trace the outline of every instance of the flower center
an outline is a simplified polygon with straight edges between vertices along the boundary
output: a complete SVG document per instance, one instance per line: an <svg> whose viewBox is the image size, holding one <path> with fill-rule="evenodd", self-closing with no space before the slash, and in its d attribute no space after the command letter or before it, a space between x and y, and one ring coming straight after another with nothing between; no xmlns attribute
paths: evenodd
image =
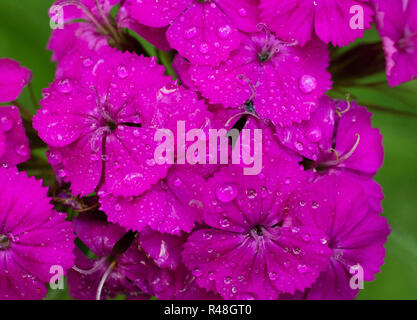
<svg viewBox="0 0 417 320"><path fill-rule="evenodd" d="M0 234L0 250L7 250L10 246L10 242L8 236Z"/></svg>
<svg viewBox="0 0 417 320"><path fill-rule="evenodd" d="M256 235L261 236L263 236L263 232L264 226L261 225L257 225L255 226L251 229L251 233L254 234L256 233Z"/></svg>
<svg viewBox="0 0 417 320"><path fill-rule="evenodd" d="M113 121L107 121L107 127L112 131L113 131L117 128L117 124Z"/></svg>
<svg viewBox="0 0 417 320"><path fill-rule="evenodd" d="M268 61L271 57L271 54L268 52L261 52L259 53L258 54L258 61L260 62L264 62Z"/></svg>

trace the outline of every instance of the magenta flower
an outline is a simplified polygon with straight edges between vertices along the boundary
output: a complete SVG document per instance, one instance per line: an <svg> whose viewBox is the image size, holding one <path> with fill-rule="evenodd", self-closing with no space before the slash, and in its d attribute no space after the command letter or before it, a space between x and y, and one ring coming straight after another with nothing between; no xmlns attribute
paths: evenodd
<svg viewBox="0 0 417 320"><path fill-rule="evenodd" d="M151 272L152 268L156 268L151 259L147 258L144 253L138 250L138 244L133 234L129 237L125 237L126 230L117 225L108 223L104 220L97 217L91 214L81 214L74 222L74 228L77 235L82 242L98 257L94 260L87 258L81 250L77 247L75 249L76 259L74 268L68 272L68 281L71 296L76 299L87 300L113 298L118 294L124 294L131 299L149 299L149 287L147 281L147 274ZM116 244L120 245L115 249Z"/></svg>
<svg viewBox="0 0 417 320"><path fill-rule="evenodd" d="M177 165L171 168L167 176L141 195L133 197L117 196L110 193L99 193L100 198L101 208L108 216L109 221L119 224L129 229L141 231L147 226L162 233L167 233L176 235L180 235L180 231L191 232L196 222L201 222L203 205L202 201L204 194L202 193L205 180L199 173L192 170L183 169L181 165Z"/></svg>
<svg viewBox="0 0 417 320"><path fill-rule="evenodd" d="M19 111L16 106L8 106L4 107L0 107L0 165L7 166L13 166L27 161L30 157L30 150L29 143L22 122Z"/></svg>
<svg viewBox="0 0 417 320"><path fill-rule="evenodd" d="M192 274L182 263L181 257L182 247L187 238L183 233L180 237L171 235L163 234L146 228L138 234L138 242L141 248L160 268L153 268L148 275L148 281L152 295L161 300L207 300L220 299L217 295L208 292L204 289L197 286L195 278Z"/></svg>
<svg viewBox="0 0 417 320"><path fill-rule="evenodd" d="M165 36L165 29L160 29L150 28L140 24L129 17L125 7L122 6L117 13L113 21L110 17L110 11L120 0L59 0L50 8L50 15L52 19L57 20L55 23L59 22L59 14L61 9L63 13L63 19L64 25L63 29L58 28L53 31L47 48L53 52L53 61L59 61L67 55L76 55L79 47L85 44L92 50L99 53L102 49L109 48L109 45L124 51L129 49L129 42L124 33L122 28L127 28L131 29L162 50L169 50L170 48Z"/></svg>
<svg viewBox="0 0 417 320"><path fill-rule="evenodd" d="M0 58L0 103L8 102L12 102L16 100L21 93L24 87L26 87L32 79L32 75L31 71L22 66L17 62L13 60L6 58Z"/></svg>
<svg viewBox="0 0 417 320"><path fill-rule="evenodd" d="M405 82L413 80L417 78L417 5L416 1L398 1L372 0L375 6L377 25L378 30L383 41L386 60L386 73L390 86L395 86Z"/></svg>
<svg viewBox="0 0 417 320"><path fill-rule="evenodd" d="M217 173L209 180L205 200L204 221L208 227L193 232L184 246L183 261L196 277L199 286L218 293L225 299L276 299L280 293L291 293L308 288L328 266L330 251L320 240L324 237L324 233L307 224L293 222L287 203L289 195L305 182L304 170L298 166L297 157L289 155L279 149L271 150L267 162L260 176L243 176L241 169L235 166L231 166Z"/></svg>
<svg viewBox="0 0 417 320"><path fill-rule="evenodd" d="M331 86L330 75L326 70L329 63L329 54L325 45L317 40L313 40L306 46L302 48L280 40L273 35L265 27L265 31L247 35L242 35L242 42L239 48L232 52L228 60L216 67L192 65L189 70L190 76L198 90L213 104L222 104L226 107L238 108L248 101L252 101L256 112L262 119L269 119L276 125L288 126L295 122L298 123L309 118L311 113L315 110L318 100Z"/></svg>
<svg viewBox="0 0 417 320"><path fill-rule="evenodd" d="M365 29L369 29L371 26L373 11L368 0L348 0L344 1L332 0L319 0L315 1L305 0L261 0L260 7L264 21L274 30L281 39L289 41L296 40L303 46L312 39L314 32L326 44L331 43L336 46L344 46L358 38L362 38ZM355 19L354 15L358 11L350 9L358 7L363 9L363 26L359 25L352 28L351 21Z"/></svg>
<svg viewBox="0 0 417 320"><path fill-rule="evenodd" d="M165 268L173 270L177 269L181 263L181 256L182 246L185 239L184 235L179 236L175 236L154 231L149 228L144 228L138 235L138 242L141 248L149 257L153 259L156 265L161 268Z"/></svg>
<svg viewBox="0 0 417 320"><path fill-rule="evenodd" d="M0 299L42 299L46 294L46 285L54 274L50 273L51 267L56 265L60 266L65 270L73 267L74 257L72 253L74 238L70 223L65 221L66 215L54 211L47 196L47 189L42 187L41 181L37 181L33 178L29 178L25 173L20 173L14 168L0 168L0 205Z"/></svg>
<svg viewBox="0 0 417 320"><path fill-rule="evenodd" d="M180 265L176 270L161 269L157 270L149 275L149 282L154 296L161 300L221 300L220 296L199 287L196 283L196 278L184 265Z"/></svg>
<svg viewBox="0 0 417 320"><path fill-rule="evenodd" d="M337 169L345 171L359 172L368 176L374 176L383 163L384 153L382 142L382 136L378 129L372 128L371 119L372 114L364 107L359 106L354 102L331 100L327 97L323 97L320 101L319 107L312 115L310 121L305 121L290 128L277 128L277 136L283 145L312 161L308 166L321 171L327 169Z"/></svg>
<svg viewBox="0 0 417 320"><path fill-rule="evenodd" d="M351 288L349 283L353 275L350 271L351 267L360 266L363 270L364 281L373 281L375 273L379 272L379 268L384 262L385 250L383 246L390 232L386 219L380 215L369 202L370 198L365 194L362 184L346 175L340 178L333 175L324 177L309 187L305 188L296 194L291 203L290 210L294 212L295 220L323 230L327 236L321 240L327 244L333 253L327 271L322 272L319 278L312 288L305 291L301 296L306 299L353 299L358 292L357 288Z"/></svg>
<svg viewBox="0 0 417 320"><path fill-rule="evenodd" d="M62 166L61 177L67 176L74 194L87 195L95 190L100 189L118 196L134 196L143 193L165 176L170 165L156 165L154 158L154 150L156 146L154 135L158 128L169 129L176 133L177 121L186 120L189 128L199 128L206 122L205 105L192 93L171 82L169 78L164 76L162 67L157 66L154 59L141 57L128 53L116 53L101 57L96 64L85 67L82 75L78 77L82 82L68 78L58 79L44 92L44 98L41 102L42 108L34 118L34 128L38 131L41 138L59 154L53 156L56 165Z"/></svg>
<svg viewBox="0 0 417 320"><path fill-rule="evenodd" d="M214 0L206 1L184 0L176 1L164 0L160 1L152 0L137 1L133 0L127 0L126 5L130 15L139 22L152 27L164 27L169 26L167 33L167 38L171 46L193 63L204 65L217 65L228 58L230 52L238 47L240 42L240 34L238 30L249 32L256 31L256 26L258 19L257 0Z"/></svg>

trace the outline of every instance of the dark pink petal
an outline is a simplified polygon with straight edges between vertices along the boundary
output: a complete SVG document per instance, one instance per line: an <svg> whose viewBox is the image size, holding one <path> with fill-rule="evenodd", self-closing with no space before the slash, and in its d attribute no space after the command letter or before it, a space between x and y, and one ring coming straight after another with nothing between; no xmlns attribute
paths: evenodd
<svg viewBox="0 0 417 320"><path fill-rule="evenodd" d="M140 232L138 241L141 247L155 262L158 266L162 268L166 268L174 270L180 265L181 259L180 257L184 240L182 237L178 237L157 232L150 229L145 229Z"/></svg>
<svg viewBox="0 0 417 320"><path fill-rule="evenodd" d="M232 52L228 60L217 67L201 66L191 66L189 73L195 85L212 104L222 104L226 107L239 108L249 99L253 99L254 109L261 118L270 120L276 125L287 126L293 123L299 123L310 118L310 114L316 109L318 101L331 85L330 75L326 70L329 60L329 56L326 46L316 39L307 46L303 48L284 43L268 33L260 32L244 38L240 47ZM263 61L258 60L262 54L272 55L267 60ZM266 41L269 49L263 49Z"/></svg>
<svg viewBox="0 0 417 320"><path fill-rule="evenodd" d="M21 93L24 87L26 87L32 79L32 72L26 68L21 66L18 62L7 58L0 58L0 103L9 102L16 100Z"/></svg>
<svg viewBox="0 0 417 320"><path fill-rule="evenodd" d="M18 108L14 106L0 107L0 137L0 160L0 164L4 164L8 166L13 166L26 161L30 158L30 148L28 139L25 132Z"/></svg>
<svg viewBox="0 0 417 320"><path fill-rule="evenodd" d="M175 20L167 32L167 38L171 46L192 63L203 65L217 65L222 61L226 60L231 51L235 50L240 45L240 34L231 21L214 2L201 4L197 3L193 3L189 9L179 18Z"/></svg>
<svg viewBox="0 0 417 320"><path fill-rule="evenodd" d="M234 25L239 29L245 32L252 32L256 31L256 26L260 21L258 9L258 0L215 0L217 4L226 15L232 20Z"/></svg>
<svg viewBox="0 0 417 320"><path fill-rule="evenodd" d="M139 3L135 0L127 0L125 4L128 11L131 16L138 21L143 24L152 27L163 27L168 25L175 19L183 13L192 2L191 0L180 0L176 1L164 0L157 1L153 0L143 0Z"/></svg>
<svg viewBox="0 0 417 320"><path fill-rule="evenodd" d="M70 223L66 221L66 214L54 211L47 195L47 188L42 187L42 182L29 177L24 173L19 173L16 168L0 168L0 203L0 234L3 238L0 254L1 267L0 280L0 297L8 299L40 299L46 294L45 285L51 278L51 266L60 266L65 271L73 266L74 258L72 251L74 247L74 237ZM4 236L7 240L4 243Z"/></svg>
<svg viewBox="0 0 417 320"><path fill-rule="evenodd" d="M324 177L306 189L297 194L292 205L295 211L298 220L321 229L326 233L326 237L321 240L333 250L333 264L341 264L342 268L334 275L339 278L333 282L337 284L342 279L349 281L346 274L352 266L359 265L363 268L365 281L370 281L374 279L374 274L379 272L379 268L384 262L385 250L383 246L390 231L386 219L374 211L375 206L370 197L364 190L359 180L346 175L340 176L331 175ZM330 216L328 212L334 212Z"/></svg>
<svg viewBox="0 0 417 320"><path fill-rule="evenodd" d="M183 170L178 166L171 170L166 179L162 180L140 196L126 198L121 196L117 197L111 194L106 194L100 195L100 201L103 210L108 216L110 221L115 222L130 229L141 231L145 226L149 226L154 230L164 233L179 235L181 230L188 232L191 231L196 221L201 221L201 213L200 211L203 207L202 200L201 189L205 182L203 178L189 170Z"/></svg>
<svg viewBox="0 0 417 320"><path fill-rule="evenodd" d="M368 0L348 0L343 2L335 0L326 0L314 2L306 0L287 0L283 1L269 0L261 0L260 6L264 20L277 34L281 38L288 41L297 40L303 46L310 40L315 32L321 40L327 44L331 42L334 46L344 46L358 38L362 37L365 29L369 29L371 26L373 11ZM351 21L354 16L350 9L355 6L360 6L363 11L363 28L351 28Z"/></svg>
<svg viewBox="0 0 417 320"><path fill-rule="evenodd" d="M379 170L383 163L384 157L384 150L382 144L382 135L378 129L372 128L371 119L372 114L368 112L366 108L358 106L352 102L351 109L342 115L338 123L336 142L336 149L339 153L339 157L351 150L354 150L351 156L339 164L339 167L352 169L373 175ZM347 110L347 104L343 102L339 104L340 110ZM357 147L355 148L356 143Z"/></svg>

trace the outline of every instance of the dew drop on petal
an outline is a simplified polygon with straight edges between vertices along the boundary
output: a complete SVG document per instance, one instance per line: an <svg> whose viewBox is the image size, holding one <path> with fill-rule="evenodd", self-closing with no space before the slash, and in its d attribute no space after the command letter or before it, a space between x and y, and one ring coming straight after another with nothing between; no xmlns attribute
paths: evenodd
<svg viewBox="0 0 417 320"><path fill-rule="evenodd" d="M248 189L246 192L246 194L249 199L253 199L256 198L257 194L256 190L252 189Z"/></svg>
<svg viewBox="0 0 417 320"><path fill-rule="evenodd" d="M62 93L68 93L72 92L73 88L73 86L71 80L67 79L60 79L56 85L57 90Z"/></svg>
<svg viewBox="0 0 417 320"><path fill-rule="evenodd" d="M57 151L47 151L47 157L49 161L49 163L53 166L59 165L62 161L63 160L61 152Z"/></svg>
<svg viewBox="0 0 417 320"><path fill-rule="evenodd" d="M121 64L123 65L119 65L117 69L117 74L120 79L124 79L128 77L129 74L127 69L125 65Z"/></svg>
<svg viewBox="0 0 417 320"><path fill-rule="evenodd" d="M16 147L16 153L21 156L26 157L28 154L29 156L30 151L28 147L25 145L23 144Z"/></svg>
<svg viewBox="0 0 417 320"><path fill-rule="evenodd" d="M317 79L314 77L310 75L304 75L300 78L299 85L300 89L303 93L307 94L312 92L317 89L318 85Z"/></svg>
<svg viewBox="0 0 417 320"><path fill-rule="evenodd" d="M200 52L204 54L208 53L209 49L209 47L207 43L201 43L199 49Z"/></svg>
<svg viewBox="0 0 417 320"><path fill-rule="evenodd" d="M238 192L237 187L233 184L228 184L220 186L216 189L216 196L218 200L224 203L228 203L232 201L236 198Z"/></svg>
<svg viewBox="0 0 417 320"><path fill-rule="evenodd" d="M322 133L320 129L318 128L313 128L309 130L308 135L309 140L313 142L317 142L321 140L322 138Z"/></svg>
<svg viewBox="0 0 417 320"><path fill-rule="evenodd" d="M0 118L0 130L4 132L10 131L13 126L13 121L8 118L9 117L4 116Z"/></svg>
<svg viewBox="0 0 417 320"><path fill-rule="evenodd" d="M199 268L195 268L192 272L194 276L198 277L202 275L202 273L200 269Z"/></svg>
<svg viewBox="0 0 417 320"><path fill-rule="evenodd" d="M175 187L178 187L182 185L182 180L180 178L176 178L173 183Z"/></svg>
<svg viewBox="0 0 417 320"><path fill-rule="evenodd" d="M196 27L192 27L187 29L185 29L183 34L185 39L189 40L193 38L197 35L197 29Z"/></svg>
<svg viewBox="0 0 417 320"><path fill-rule="evenodd" d="M247 11L246 9L242 7L243 8L239 8L238 10L238 14L242 17L248 16L247 15Z"/></svg>
<svg viewBox="0 0 417 320"><path fill-rule="evenodd" d="M225 26L220 26L217 31L217 34L220 39L227 39L231 34L233 30L232 29L230 25L223 25Z"/></svg>
<svg viewBox="0 0 417 320"><path fill-rule="evenodd" d="M297 267L298 272L302 274L306 273L307 271L308 270L306 265L304 264L299 264Z"/></svg>

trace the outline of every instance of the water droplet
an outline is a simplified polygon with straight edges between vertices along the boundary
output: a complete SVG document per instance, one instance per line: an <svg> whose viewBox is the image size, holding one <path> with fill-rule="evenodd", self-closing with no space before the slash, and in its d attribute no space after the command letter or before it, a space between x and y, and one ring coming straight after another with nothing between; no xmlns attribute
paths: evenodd
<svg viewBox="0 0 417 320"><path fill-rule="evenodd" d="M62 93L69 93L73 90L73 86L71 80L67 79L60 79L56 85L58 91Z"/></svg>
<svg viewBox="0 0 417 320"><path fill-rule="evenodd" d="M301 230L297 227L292 227L291 231L293 232L291 233L297 233Z"/></svg>
<svg viewBox="0 0 417 320"><path fill-rule="evenodd" d="M323 245L326 245L328 242L329 241L325 238L321 238L320 241Z"/></svg>
<svg viewBox="0 0 417 320"><path fill-rule="evenodd" d="M0 120L0 129L1 131L6 132L10 130L13 126L13 121L8 118L9 117L3 116Z"/></svg>
<svg viewBox="0 0 417 320"><path fill-rule="evenodd" d="M297 140L294 144L294 146L296 149L297 150L301 152L302 150L303 152L304 147L302 143L298 141Z"/></svg>
<svg viewBox="0 0 417 320"><path fill-rule="evenodd" d="M293 253L296 255L300 254L301 252L300 248L297 247L293 249Z"/></svg>
<svg viewBox="0 0 417 320"><path fill-rule="evenodd" d="M121 205L119 204L115 204L114 209L116 211L120 212L122 209Z"/></svg>
<svg viewBox="0 0 417 320"><path fill-rule="evenodd" d="M285 184L289 185L291 183L291 179L292 178L288 177L287 178L286 177L284 181L285 183Z"/></svg>
<svg viewBox="0 0 417 320"><path fill-rule="evenodd" d="M305 242L309 242L311 238L310 234L307 234L307 233L303 235L302 238Z"/></svg>
<svg viewBox="0 0 417 320"><path fill-rule="evenodd" d="M216 196L218 200L224 203L228 203L232 201L236 198L238 191L236 185L232 184L225 184L227 185L219 186L216 190Z"/></svg>
<svg viewBox="0 0 417 320"><path fill-rule="evenodd" d="M207 240L213 239L212 238L212 234L209 232L205 232L203 235L203 237Z"/></svg>
<svg viewBox="0 0 417 320"><path fill-rule="evenodd" d="M83 62L83 66L85 67L89 67L93 64L93 60L90 58L88 57L84 59Z"/></svg>
<svg viewBox="0 0 417 320"><path fill-rule="evenodd" d="M230 226L230 222L229 221L227 218L222 218L224 219L221 219L219 223L221 227L226 228Z"/></svg>
<svg viewBox="0 0 417 320"><path fill-rule="evenodd" d="M249 199L253 199L256 198L257 194L256 190L252 189L248 189L246 192L246 194Z"/></svg>
<svg viewBox="0 0 417 320"><path fill-rule="evenodd" d="M188 40L192 39L193 38L197 35L197 29L196 27L192 27L187 29L184 31L184 38Z"/></svg>
<svg viewBox="0 0 417 320"><path fill-rule="evenodd" d="M178 187L182 185L182 180L180 178L176 178L173 183L175 187Z"/></svg>
<svg viewBox="0 0 417 320"><path fill-rule="evenodd" d="M306 273L308 269L306 265L304 264L299 264L297 267L298 272L302 274Z"/></svg>
<svg viewBox="0 0 417 320"><path fill-rule="evenodd" d="M127 69L125 65L121 64L123 65L119 65L117 69L117 74L120 79L124 79L128 77L129 74Z"/></svg>
<svg viewBox="0 0 417 320"><path fill-rule="evenodd" d="M21 156L24 157L28 156L30 152L29 147L23 144L16 147L16 153Z"/></svg>
<svg viewBox="0 0 417 320"><path fill-rule="evenodd" d="M224 283L226 284L230 284L232 282L232 278L229 276L228 276L224 278Z"/></svg>
<svg viewBox="0 0 417 320"><path fill-rule="evenodd" d="M53 166L59 165L62 161L62 154L58 151L47 151L47 157L49 161L49 163Z"/></svg>
<svg viewBox="0 0 417 320"><path fill-rule="evenodd" d="M233 31L233 30L230 25L226 25L218 28L217 33L218 37L222 39L226 39L230 36Z"/></svg>
<svg viewBox="0 0 417 320"><path fill-rule="evenodd" d="M146 159L146 164L151 167L155 166L156 163L154 159L148 159L147 161Z"/></svg>
<svg viewBox="0 0 417 320"><path fill-rule="evenodd" d="M208 273L208 279L212 281L213 280L215 280L215 273L212 271Z"/></svg>
<svg viewBox="0 0 417 320"><path fill-rule="evenodd" d="M195 268L192 273L193 273L194 276L198 277L202 275L202 272L199 268Z"/></svg>
<svg viewBox="0 0 417 320"><path fill-rule="evenodd" d="M203 43L200 44L200 46L199 51L204 54L208 53L209 49L209 48L208 44L203 42Z"/></svg>
<svg viewBox="0 0 417 320"><path fill-rule="evenodd" d="M274 272L270 272L269 275L270 280L275 281L277 278L277 274Z"/></svg>
<svg viewBox="0 0 417 320"><path fill-rule="evenodd" d="M307 94L312 92L317 89L318 85L317 79L314 77L310 75L304 75L300 78L299 85L300 89L303 93Z"/></svg>
<svg viewBox="0 0 417 320"><path fill-rule="evenodd" d="M238 14L242 17L246 17L247 15L247 11L246 9L242 7L243 8L239 8L238 10Z"/></svg>
<svg viewBox="0 0 417 320"><path fill-rule="evenodd" d="M319 203L315 201L312 202L312 207L313 209L317 209L319 207Z"/></svg>
<svg viewBox="0 0 417 320"><path fill-rule="evenodd" d="M321 140L322 138L322 131L318 128L312 128L308 133L308 138L313 142L317 142Z"/></svg>

